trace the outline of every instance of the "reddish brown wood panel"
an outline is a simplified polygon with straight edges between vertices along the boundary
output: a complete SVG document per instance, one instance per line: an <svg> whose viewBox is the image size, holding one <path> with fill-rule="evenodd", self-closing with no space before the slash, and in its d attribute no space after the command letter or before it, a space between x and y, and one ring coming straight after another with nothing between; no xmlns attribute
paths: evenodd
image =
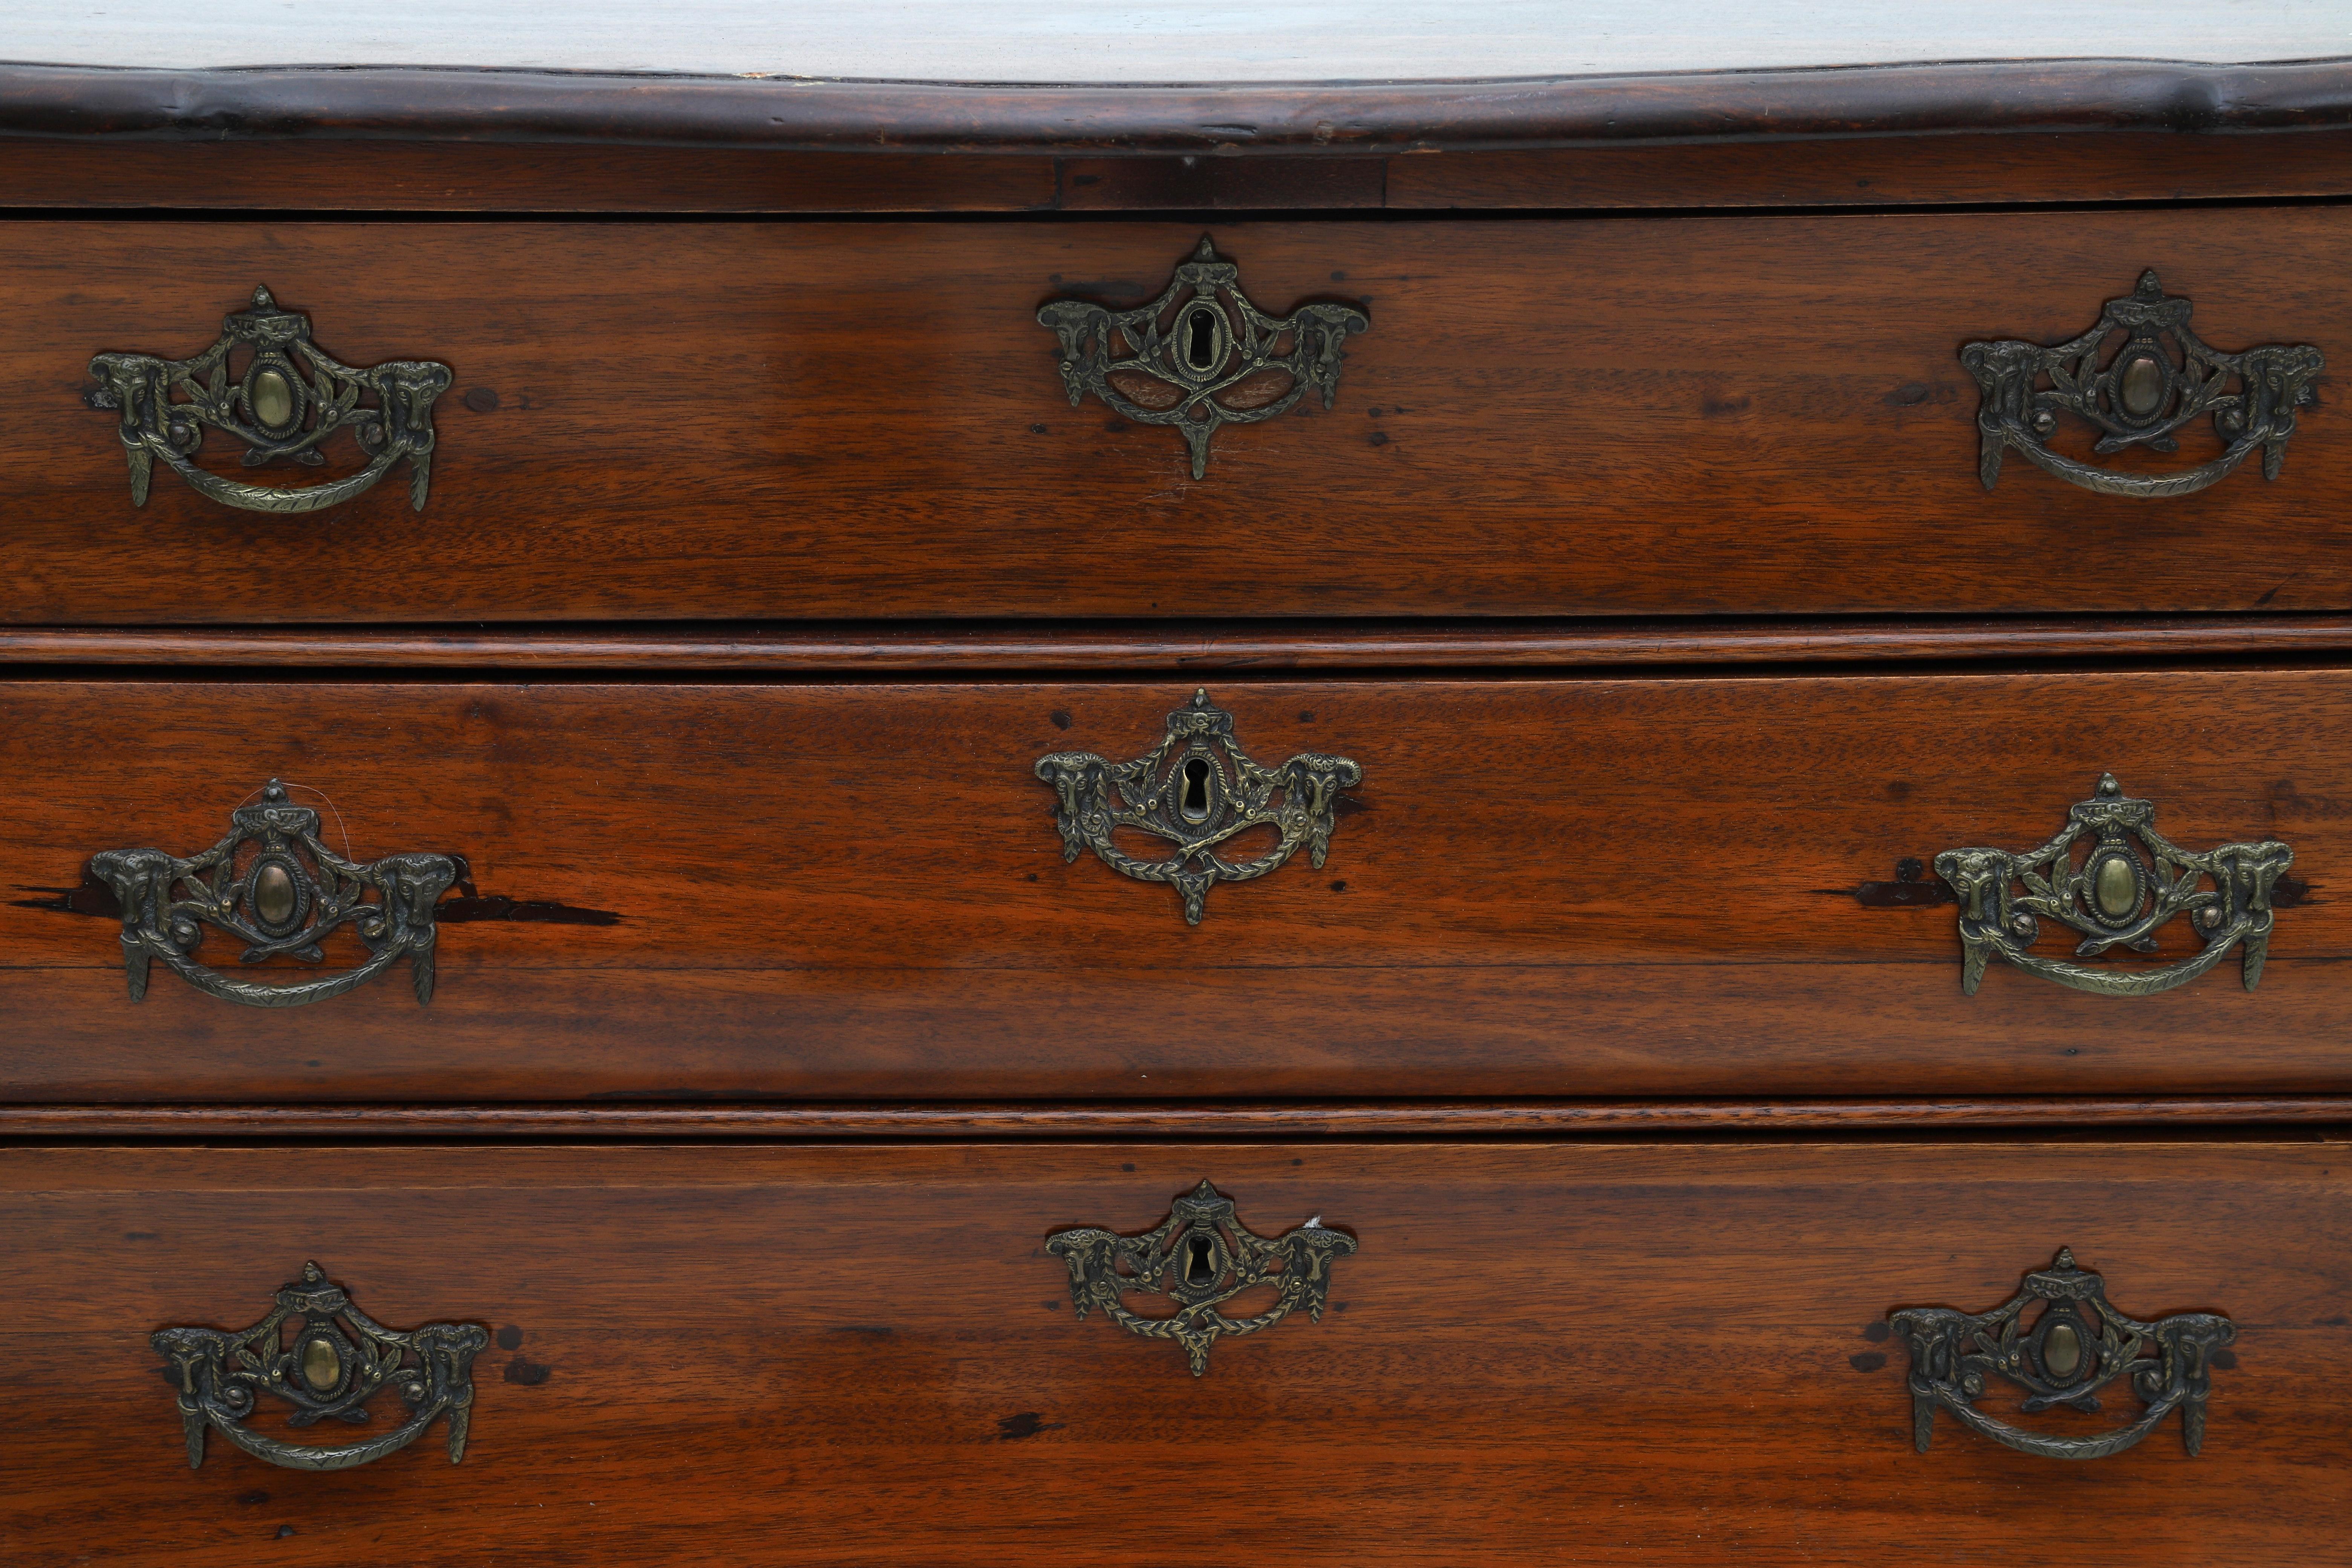
<svg viewBox="0 0 2352 1568"><path fill-rule="evenodd" d="M843 152L803 156L747 149L338 141L305 148L276 142L95 142L0 138L0 205L23 208L205 209L318 212L950 212L1043 210L1057 205L1055 161L1046 155L901 155Z"/></svg>
<svg viewBox="0 0 2352 1568"><path fill-rule="evenodd" d="M1826 206L2140 201L2333 195L2352 192L2352 133L2315 131L2263 136L2046 132L2001 135L1886 136L1518 152L1469 152L1391 158L1384 197L1391 209L1609 208Z"/></svg>
<svg viewBox="0 0 2352 1568"><path fill-rule="evenodd" d="M341 212L663 213L870 213L1366 208L1416 210L1731 208L2292 198L2352 195L2352 132L2214 135L2080 131L1826 139L1383 155L1054 157L1042 153L790 153L757 149L352 141L306 144L268 141L115 142L0 138L0 207Z"/></svg>
<svg viewBox="0 0 2352 1568"><path fill-rule="evenodd" d="M1215 226L1251 294L1274 310L1327 294L1363 301L1374 326L1352 345L1337 405L1223 435L1205 480L1189 479L1179 437L1066 403L1037 305L1058 293L1147 300L1202 234L1198 225L23 224L0 233L0 381L17 389L16 441L39 458L0 487L11 563L0 618L35 623L830 616L1424 615L2340 609L2352 603L2352 421L2312 410L2274 484L2245 471L2205 493L2156 502L2091 495L2015 462L1991 494L1977 479L1974 388L1956 355L1970 338L2071 336L2155 266L2213 344L2352 344L2352 300L2330 285L2352 213L2313 208L2043 215ZM166 473L135 510L110 416L81 405L88 356L100 349L194 353L260 281L346 361L440 356L455 367L426 510L414 514L397 481L315 519L270 518L216 506Z"/></svg>
<svg viewBox="0 0 2352 1568"><path fill-rule="evenodd" d="M2352 1089L2352 919L2336 889L2352 847L2352 670L1231 684L1213 689L1261 762L1326 751L1362 765L1322 870L1299 858L1259 882L1217 887L1194 929L1171 889L1122 879L1088 855L1066 866L1034 759L1055 750L1142 754L1191 685L521 685L16 682L0 689L0 766L16 801L0 826L0 1013L23 1021L0 1062L0 1098L22 1100L879 1099L2319 1092ZM605 926L454 918L442 931L439 992L420 1010L400 977L310 1008L260 1012L210 999L161 970L144 1004L126 1000L113 921L73 895L90 853L139 844L191 855L224 833L228 811L272 775L327 794L357 856L445 849L468 858L481 894L614 912ZM2188 847L2277 837L2297 858L2260 990L2243 990L2235 961L2182 990L2131 1000L2084 994L2003 968L1965 997L1952 906L1870 907L1855 892L1947 847L2040 846L2106 769L2158 806L2158 828ZM2161 960L2195 951L2185 921L2173 923Z"/></svg>
<svg viewBox="0 0 2352 1568"><path fill-rule="evenodd" d="M2352 1492L2352 1188L2341 1142L1961 1144L1135 1146L805 1149L22 1150L0 1153L0 1211L17 1267L0 1301L0 1382L10 1413L0 1544L16 1563L351 1563L396 1547L413 1563L1019 1563L1097 1560L1114 1540L1139 1560L1463 1564L2046 1561L2056 1541L2119 1542L2134 1563L2250 1568L2327 1558ZM2126 1454L2080 1466L2017 1454L1938 1420L1929 1453L1913 1451L1901 1344L1875 1335L1890 1308L1992 1309L2063 1244L2135 1314L2221 1311L2241 1331L2214 1386L2202 1456L2186 1455L2176 1418ZM446 1463L437 1433L368 1468L319 1476L265 1467L215 1437L203 1468L188 1469L173 1397L146 1335L165 1324L242 1327L313 1257L380 1321L468 1321L489 1328L465 1462ZM1047 1234L1077 1224L1140 1232L1204 1176L1235 1199L1243 1224L1276 1235L1318 1213L1361 1245L1336 1267L1329 1311L1218 1346L1197 1381L1176 1350L1074 1315ZM2116 1424L2137 1406L2119 1391L2101 1415L1995 1413L2073 1436Z"/></svg>

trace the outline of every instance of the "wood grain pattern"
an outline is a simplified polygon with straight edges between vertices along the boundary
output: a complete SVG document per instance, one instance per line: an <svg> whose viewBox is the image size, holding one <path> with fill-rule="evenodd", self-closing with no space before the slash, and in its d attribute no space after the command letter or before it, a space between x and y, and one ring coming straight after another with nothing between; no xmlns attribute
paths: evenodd
<svg viewBox="0 0 2352 1568"><path fill-rule="evenodd" d="M2352 616L2236 615L2203 616L1797 621L1730 617L1682 621L1388 621L1181 624L950 623L911 627L873 623L839 625L325 627L0 627L0 665L629 671L953 674L976 671L1335 670L2044 660L2324 655L2352 650Z"/></svg>
<svg viewBox="0 0 2352 1568"><path fill-rule="evenodd" d="M1383 69L1378 80L1303 79L1296 69L1254 82L1151 78L1140 83L1045 85L1032 73L1007 86L951 79L844 80L729 74L658 78L595 71L409 69L413 58L363 68L245 61L257 68L194 70L15 64L0 67L0 135L111 140L251 138L283 143L315 138L870 150L882 145L903 153L1170 152L1245 156L1255 151L1349 153L1958 132L2258 132L2342 129L2352 123L2352 59L2273 57L2270 64L2197 64L2177 59L1966 59L1819 69L1699 70L1675 66L1586 75L1530 69L1523 58L1506 72L1444 71L1436 81ZM1481 41L1449 16L1444 37Z"/></svg>
<svg viewBox="0 0 2352 1568"><path fill-rule="evenodd" d="M1402 211L1832 207L2299 198L2352 195L2352 131L2213 136L2150 132L1937 134L1396 154L1203 156L1176 153L1073 156L1003 153L791 153L754 149L352 141L304 145L258 141L128 142L0 137L0 206L16 208L318 213L928 213L1386 209Z"/></svg>
<svg viewBox="0 0 2352 1568"><path fill-rule="evenodd" d="M1010 212L1049 211L1057 205L1055 161L1048 155L940 154L919 157L843 151L811 156L758 150L340 140L304 151L283 142L250 141L119 142L0 136L0 205L16 208L194 209L311 214L342 212Z"/></svg>
<svg viewBox="0 0 2352 1568"><path fill-rule="evenodd" d="M16 794L0 835L0 1015L37 1020L0 1058L0 1099L24 1101L1181 1098L2327 1093L2350 1090L2352 917L2335 889L2352 847L2352 670L1225 683L1211 689L1262 761L1314 749L1363 765L1327 863L1214 891L1202 926L1185 927L1175 894L1063 856L1033 760L1050 751L1145 752L1191 683L677 685L16 681L0 688L0 768ZM111 920L62 910L89 853L140 843L189 854L220 836L229 807L271 775L326 792L361 856L418 848L465 854L484 891L617 912L614 925L450 924L429 1009L392 990L274 1015L220 1004L164 975L140 1006L126 1001ZM2003 969L1965 998L1951 907L1867 908L1855 889L1951 847L2040 845L2105 769L2159 805L2158 827L2189 847L2276 836L2294 847L2296 886L2258 993L2239 987L2233 963L2189 988L2132 1001L2081 994ZM2177 921L2163 957L2195 948Z"/></svg>
<svg viewBox="0 0 2352 1568"><path fill-rule="evenodd" d="M497 1139L803 1140L1454 1137L1508 1138L1645 1133L1963 1131L1984 1129L2168 1128L2352 1124L2352 1096L2149 1096L2125 1098L1941 1098L1933 1100L1447 1101L919 1104L0 1105L0 1139L21 1141L79 1139L257 1140L331 1138L360 1141Z"/></svg>
<svg viewBox="0 0 2352 1568"><path fill-rule="evenodd" d="M2009 206L2030 203L2158 202L2343 194L2352 183L2345 160L2352 136L2323 130L2253 137L2055 131L1997 135L1855 136L1829 139L1402 155L1389 160L1383 199L1391 209L1817 207L1975 204Z"/></svg>
<svg viewBox="0 0 2352 1568"><path fill-rule="evenodd" d="M1202 232L1192 226L24 224L0 232L0 384L21 388L15 440L41 458L0 485L10 556L0 619L29 624L931 616L1136 616L2339 610L2352 605L2352 421L2311 412L2275 484L2244 473L2205 493L2156 503L2088 494L2019 465L1988 495L1976 479L1975 393L1955 355L1971 336L2075 333L2147 265L2194 300L2210 342L2352 343L2352 300L2328 284L2352 212L2315 209L2032 216L1218 226L1251 293L1275 309L1331 292L1366 302L1374 328L1353 344L1338 405L1225 435L1203 482L1187 479L1180 439L1066 404L1035 308L1055 292L1148 299ZM347 361L441 355L457 368L425 512L391 484L310 521L220 508L166 475L134 510L111 423L81 405L88 355L100 348L193 353L260 280Z"/></svg>
<svg viewBox="0 0 2352 1568"><path fill-rule="evenodd" d="M395 1550L411 1563L1009 1563L1094 1559L1119 1537L1139 1561L1192 1561L1209 1538L1225 1561L1457 1564L2070 1560L2053 1542L2125 1542L2134 1563L2254 1568L2327 1557L2352 1477L2352 1186L2341 1142L1955 1144L1875 1142L1704 1145L1136 1145L801 1149L16 1150L0 1152L0 1217L19 1266L0 1301L0 1376L12 1439L0 1452L0 1551L24 1563L345 1563ZM2126 1455L2080 1467L2026 1458L1940 1423L1929 1454L1911 1451L1901 1347L1870 1334L1895 1306L1994 1307L2064 1243L2134 1311L2224 1310L2242 1326L2231 1365L2217 1371L2204 1454L2188 1458L2173 1423ZM382 1321L476 1321L502 1337L478 1362L472 1446L454 1468L426 1443L359 1471L297 1475L224 1450L191 1472L147 1333L166 1323L244 1324L312 1256ZM1175 1351L1073 1316L1047 1233L1077 1223L1139 1231L1204 1175L1235 1198L1244 1223L1278 1233L1315 1212L1360 1237L1323 1319L1222 1344L1197 1382ZM2121 1397L2104 1414L2036 1416L2046 1431L2116 1421Z"/></svg>

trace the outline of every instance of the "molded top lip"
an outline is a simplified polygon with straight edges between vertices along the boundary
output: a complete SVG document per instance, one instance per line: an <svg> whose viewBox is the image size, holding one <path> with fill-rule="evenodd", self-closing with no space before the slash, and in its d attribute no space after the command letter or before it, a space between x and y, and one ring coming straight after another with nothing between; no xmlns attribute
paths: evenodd
<svg viewBox="0 0 2352 1568"><path fill-rule="evenodd" d="M608 72L473 67L261 67L182 70L0 62L0 136L93 140L361 140L722 146L818 152L1357 154L1934 134L2118 131L2209 133L2352 128L2352 57L2247 65L2213 65L2126 58L2010 60L1464 79L1059 85Z"/></svg>
<svg viewBox="0 0 2352 1568"><path fill-rule="evenodd" d="M2262 5L2150 5L2144 0L2079 0L2042 6L1895 5L1885 0L1091 0L1085 5L1038 5L1032 0L833 0L832 5L776 4L774 0L675 0L656 16L635 0L404 0L395 8L299 6L278 0L208 0L201 6L129 7L100 0L12 5L6 52L27 60L173 70L258 68L458 68L880 83L1160 86L1543 79L2001 60L2046 61L2119 57L2214 64L2305 59L2352 52L2342 0L2262 0Z"/></svg>
<svg viewBox="0 0 2352 1568"><path fill-rule="evenodd" d="M1011 92L1068 91L1136 93L1156 91L1309 90L1321 89L1512 88L1573 84L1784 78L1828 74L1991 68L2021 72L2050 72L2086 67L2147 68L2199 73L2352 64L2352 52L2225 61L2171 55L2101 54L2084 55L1952 57L1637 69L1405 74L1220 76L1172 75L1126 78L880 75L775 69L729 71L669 68L438 61L426 58L344 63L326 59L171 65L0 57L0 71L58 71L184 78L228 78L274 73L349 76L390 72L542 78L585 81L927 88Z"/></svg>

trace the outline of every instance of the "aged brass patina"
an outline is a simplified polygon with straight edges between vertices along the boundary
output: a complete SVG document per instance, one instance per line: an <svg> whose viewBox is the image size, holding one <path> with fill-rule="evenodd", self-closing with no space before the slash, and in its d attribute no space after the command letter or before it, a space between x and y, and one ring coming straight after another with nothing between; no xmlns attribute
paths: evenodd
<svg viewBox="0 0 2352 1568"><path fill-rule="evenodd" d="M2082 1364L2084 1354L2083 1337L2074 1321L2069 1320L2053 1323L2042 1337L2042 1358L2046 1373L2053 1381L2062 1384L2073 1381Z"/></svg>
<svg viewBox="0 0 2352 1568"><path fill-rule="evenodd" d="M257 371L252 379L251 406L257 424L274 432L291 423L295 408L294 393L283 373L273 366Z"/></svg>
<svg viewBox="0 0 2352 1568"><path fill-rule="evenodd" d="M86 398L92 407L118 412L134 507L147 503L153 462L159 459L201 493L226 505L265 513L297 514L320 510L362 493L404 458L410 465L410 500L415 510L425 509L436 437L431 417L434 402L452 383L450 367L437 363L395 361L363 369L342 365L311 342L309 316L278 309L267 288L256 287L249 309L226 316L218 341L193 358L173 361L134 353L101 353L90 361L90 372L101 384ZM321 442L339 430L349 429L370 460L362 471L308 489L260 486L220 478L193 462L207 426L245 443L244 464L252 468L284 459L308 468L322 465ZM232 379L232 359L247 356L241 378ZM362 395L374 396L374 406L361 406Z"/></svg>
<svg viewBox="0 0 2352 1568"><path fill-rule="evenodd" d="M1304 752L1270 770L1254 763L1234 740L1234 715L1212 705L1202 689L1188 706L1168 715L1165 737L1150 752L1118 764L1092 752L1058 752L1038 759L1034 772L1056 791L1055 816L1068 864L1087 847L1114 870L1140 880L1167 883L1179 890L1187 923L1200 923L1208 889L1217 882L1252 880L1279 868L1304 844L1316 868L1325 864L1341 792L1360 783L1362 771L1351 759ZM1247 859L1227 859L1217 851L1235 837L1256 827L1273 827L1277 837L1273 847ZM1171 854L1154 858L1131 854L1114 841L1118 829L1129 829L1169 843Z"/></svg>
<svg viewBox="0 0 2352 1568"><path fill-rule="evenodd" d="M2201 855L2175 847L2153 829L2154 803L2124 796L2113 774L2101 777L2094 798L2070 807L2068 826L2041 848L2024 853L1979 847L1947 851L1936 857L1935 869L1958 898L1965 994L1975 994L1991 956L2074 989L2116 996L2149 995L2187 984L2218 965L2231 950L2242 944L2242 984L2252 991L2260 979L2273 923L2273 895L2278 879L2293 864L2293 850L2277 840L2227 844ZM2207 944L2194 958L2158 967L2095 967L2032 955L2043 918L2083 934L2074 957L2093 958L2119 946L2139 953L2155 952L2157 930L2184 913ZM2079 866L2075 849L2086 837L2092 843Z"/></svg>
<svg viewBox="0 0 2352 1568"><path fill-rule="evenodd" d="M2019 1293L1999 1309L1977 1316L1941 1307L1898 1309L1887 1320L1909 1352L1915 1447L1928 1452L1936 1410L1946 1409L1969 1429L2021 1452L2077 1461L2107 1457L2137 1445L2177 1408L2181 1412L2184 1443L2191 1457L2201 1451L2213 1356L2235 1339L2235 1327L2225 1316L2190 1311L2146 1323L2121 1313L2107 1301L2101 1275L2077 1268L2070 1250L2062 1247L2050 1269L2028 1274ZM2145 1407L2137 1419L2096 1436L2065 1437L2036 1434L1987 1415L1975 1407L1991 1377L1999 1377L2026 1391L2022 1410L2030 1415L2061 1405L2096 1412L2099 1392L2121 1382Z"/></svg>
<svg viewBox="0 0 2352 1568"><path fill-rule="evenodd" d="M452 1464L462 1460L468 1437L472 1360L489 1342L486 1329L474 1324L430 1323L408 1331L390 1331L361 1312L313 1261L277 1293L272 1311L247 1331L225 1331L195 1327L165 1328L151 1340L173 1369L190 1468L204 1462L206 1428L216 1430L241 1449L273 1465L310 1471L342 1470L378 1459L413 1443L437 1417L447 1416L447 1452ZM269 1394L294 1406L287 1424L300 1429L330 1418L358 1424L369 1420L368 1401L388 1385L410 1411L399 1427L359 1442L333 1447L290 1443L263 1436L243 1424L255 1413L257 1394ZM297 1351L285 1350L288 1325L294 1326Z"/></svg>
<svg viewBox="0 0 2352 1568"><path fill-rule="evenodd" d="M1260 1237L1238 1223L1233 1203L1204 1179L1191 1193L1174 1199L1169 1218L1148 1233L1129 1237L1093 1226L1056 1232L1046 1241L1046 1249L1067 1264L1076 1317L1081 1321L1097 1306L1111 1321L1139 1336L1175 1341L1184 1348L1194 1377L1204 1374L1211 1348L1222 1337L1249 1335L1271 1327L1301 1308L1318 1322L1328 1293L1332 1264L1358 1250L1355 1237L1322 1226L1319 1215L1278 1238ZM1245 1290L1270 1283L1277 1293L1267 1310L1242 1319L1226 1318L1218 1309ZM1129 1292L1165 1298L1177 1307L1172 1317L1144 1317L1122 1304Z"/></svg>
<svg viewBox="0 0 2352 1568"><path fill-rule="evenodd" d="M1330 303L1303 303L1288 317L1276 320L1257 310L1239 289L1237 266L1218 260L1211 238L1205 236L1160 298L1144 306L1117 310L1079 300L1055 300L1039 310L1038 321L1055 331L1060 343L1060 371L1074 408L1091 392L1129 421L1175 427L1188 443L1192 479L1204 478L1213 436L1224 425L1259 423L1286 413L1313 388L1327 409L1334 404L1347 336L1369 331L1369 318L1360 307Z"/></svg>
<svg viewBox="0 0 2352 1568"><path fill-rule="evenodd" d="M298 907L294 875L284 862L273 859L258 868L254 875L254 907L259 923L271 928L280 927L291 921Z"/></svg>
<svg viewBox="0 0 2352 1568"><path fill-rule="evenodd" d="M304 1379L314 1391L325 1392L332 1389L340 1383L342 1370L341 1357L332 1342L321 1334L305 1341L301 1363Z"/></svg>
<svg viewBox="0 0 2352 1568"><path fill-rule="evenodd" d="M2265 345L2232 354L2209 349L2189 328L2192 301L2166 294L2155 270L2144 271L2133 295L2109 300L2093 329L2067 342L2047 346L2014 340L1971 342L1959 351L1962 362L1979 384L1980 480L1989 490L1997 482L2004 454L2013 449L2047 472L2086 489L2114 495L2158 499L2201 490L2228 476L2259 447L2265 479L2278 479L2299 408L2316 404L2313 384L2325 366L2315 346ZM2074 414L2101 432L2094 453L2105 457L2136 445L2167 454L2178 450L2177 432L2208 416L2226 449L2198 468L2169 474L2114 472L2063 456L2048 447L2063 412ZM2126 340L2110 353L2105 346L2120 332Z"/></svg>
<svg viewBox="0 0 2352 1568"><path fill-rule="evenodd" d="M233 810L231 832L208 850L185 859L152 848L111 850L92 857L89 870L114 892L122 922L121 938L131 1001L144 1000L152 959L211 995L252 1006L285 1007L320 1001L352 990L404 956L410 960L417 1002L429 1003L435 984L436 903L457 879L457 861L441 854L399 853L364 865L343 859L320 840L318 810L292 803L279 780L266 784L260 802ZM281 952L310 964L324 962L320 942L344 924L351 924L371 956L352 971L283 985L231 978L194 960L207 925L247 943L240 960L252 964Z"/></svg>

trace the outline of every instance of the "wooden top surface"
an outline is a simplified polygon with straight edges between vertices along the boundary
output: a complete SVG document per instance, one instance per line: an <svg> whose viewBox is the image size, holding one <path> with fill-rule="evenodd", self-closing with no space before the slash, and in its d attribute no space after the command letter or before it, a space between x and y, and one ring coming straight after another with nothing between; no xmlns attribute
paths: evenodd
<svg viewBox="0 0 2352 1568"><path fill-rule="evenodd" d="M229 0L197 10L0 0L0 194L9 205L816 211L1829 205L2338 195L2336 136L2352 136L2352 6L2344 0L2222 0L2146 12L2113 0L2028 10L1889 5L1883 0L1469 0L1452 7L1392 0L1043 8L935 0L824 7L699 0L657 14L604 0L568 6L420 0L394 13ZM1498 153L1507 167L1394 154ZM301 140L326 144L305 161L280 156ZM2039 139L2067 135L2064 157Z"/></svg>
<svg viewBox="0 0 2352 1568"><path fill-rule="evenodd" d="M1351 153L1972 132L2299 131L2352 126L2352 8L2342 0L2231 0L2154 10L2107 0L2036 10L1899 6L1874 0L1296 0L1293 4L1016 7L997 0L900 0L886 5L777 6L748 0L700 0L656 15L611 0L561 6L419 0L394 12L229 0L196 10L0 0L0 137L111 141L369 140L698 145L834 152Z"/></svg>
<svg viewBox="0 0 2352 1568"><path fill-rule="evenodd" d="M884 4L776 5L772 0L697 0L654 14L625 0L579 0L561 7L532 0L414 0L397 8L293 6L278 0L221 0L198 7L127 7L110 0L7 0L2 56L21 62L185 70L273 66L424 66L510 69L1010 84L1256 83L1511 79L1966 61L2125 58L2221 64L2300 60L2352 54L2352 10L2339 0L2208 0L2191 6L2150 7L2133 0L2081 0L2058 7L1922 6L1864 0L1295 0L1276 4L1129 0L1085 8L1009 4L1006 0L892 0Z"/></svg>

